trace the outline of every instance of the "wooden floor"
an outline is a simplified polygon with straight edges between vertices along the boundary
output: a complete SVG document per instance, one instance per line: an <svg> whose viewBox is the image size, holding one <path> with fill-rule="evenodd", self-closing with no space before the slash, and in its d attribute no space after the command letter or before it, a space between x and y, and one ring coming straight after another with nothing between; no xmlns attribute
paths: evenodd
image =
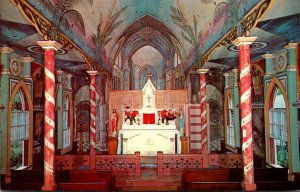
<svg viewBox="0 0 300 192"><path fill-rule="evenodd" d="M130 176L132 177L124 176L115 176L114 190L129 191L176 191L180 189L181 185L181 175L171 176L157 176L157 169L155 168L142 168L141 171L141 176Z"/></svg>

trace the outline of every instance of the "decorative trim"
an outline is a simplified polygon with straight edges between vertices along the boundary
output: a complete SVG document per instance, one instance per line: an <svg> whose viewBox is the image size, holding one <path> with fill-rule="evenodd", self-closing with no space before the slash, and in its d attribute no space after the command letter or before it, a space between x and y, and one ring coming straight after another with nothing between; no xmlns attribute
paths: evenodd
<svg viewBox="0 0 300 192"><path fill-rule="evenodd" d="M4 53L8 54L14 51L12 48L8 47L0 47L0 50L2 54Z"/></svg>
<svg viewBox="0 0 300 192"><path fill-rule="evenodd" d="M19 9L21 13L22 14L31 22L38 32L43 36L45 40L54 40L62 46L62 48L70 50L75 50L79 52L83 57L84 58L91 69L95 69L99 71L100 72L104 71L105 74L109 77L111 77L111 72L101 67L101 65L95 63L91 57L89 56L79 47L71 40L54 26L36 10L25 0L11 0Z"/></svg>
<svg viewBox="0 0 300 192"><path fill-rule="evenodd" d="M266 10L271 6L269 6L273 0L265 0L264 2L260 3L257 4L241 21L241 30L243 31L240 33L245 35L248 31L255 26L259 20L266 12ZM191 68L195 70L196 70L200 68L207 62L209 57L214 49L218 47L228 45L232 43L232 41L238 37L238 30L236 26L235 26L225 35L213 46L201 57L200 62L198 62Z"/></svg>

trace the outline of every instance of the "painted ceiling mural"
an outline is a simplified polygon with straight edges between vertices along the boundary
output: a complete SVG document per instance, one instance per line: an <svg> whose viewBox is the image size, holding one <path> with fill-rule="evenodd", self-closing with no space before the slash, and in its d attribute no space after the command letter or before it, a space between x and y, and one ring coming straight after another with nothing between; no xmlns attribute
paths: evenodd
<svg viewBox="0 0 300 192"><path fill-rule="evenodd" d="M166 0L162 1L152 0L143 1L137 0L84 0L80 1L74 0L45 0L41 1L29 0L28 2L38 10L43 10L42 14L56 25L48 35L55 35L55 30L60 29L78 44L82 47L84 51L101 63L99 55L103 54L112 60L115 58L116 51L123 43L119 41L122 37L122 33L131 25L136 22L145 15L149 15L162 23L173 33L168 35L178 43L176 48L185 64L185 70L191 66L212 46L226 33L259 1L255 0L248 1L244 0ZM108 69L111 70L111 66L103 66ZM164 30L158 26L158 31ZM108 62L103 64L109 65Z"/></svg>
<svg viewBox="0 0 300 192"><path fill-rule="evenodd" d="M111 75L113 68L113 64L120 55L131 57L136 51L145 46L151 46L161 53L164 59L172 59L175 53L178 54L186 72L203 66L207 68L218 68L222 70L226 70L237 66L238 58L238 50L231 44L232 40L246 30L250 30L250 36L258 36L258 41L254 42L251 56L254 60L267 52L271 53L280 49L289 42L299 41L299 18L300 12L298 8L299 0L38 0L0 0L1 20L0 24L1 32L0 40L1 46L8 46L14 49L17 54L33 56L37 63L43 63L43 50L35 44L38 40L61 38L61 42L66 42L65 37L59 36L59 30L74 44L70 47L66 47L57 54L57 69L61 69L76 75L85 74L86 70L93 68L93 61ZM36 15L25 9L25 4L36 11ZM38 31L33 25L33 21L40 24ZM24 14L32 18L25 19ZM15 5L23 6L22 10ZM46 19L40 21L40 16Z"/></svg>

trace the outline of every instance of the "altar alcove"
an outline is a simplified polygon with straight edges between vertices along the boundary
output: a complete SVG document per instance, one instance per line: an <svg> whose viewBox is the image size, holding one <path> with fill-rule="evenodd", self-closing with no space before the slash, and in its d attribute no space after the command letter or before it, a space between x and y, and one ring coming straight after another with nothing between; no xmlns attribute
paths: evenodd
<svg viewBox="0 0 300 192"><path fill-rule="evenodd" d="M180 134L177 125L177 119L171 120L162 119L162 112L173 114L175 117L180 109L184 110L187 99L187 94L186 90L157 90L151 80L151 75L148 74L148 79L142 90L111 91L110 96L110 115L115 108L119 116L117 128L118 135L113 135L110 128L110 136L116 136L118 140L117 154L133 154L138 150L142 156L156 156L157 151L161 151L165 154L181 154L181 147Z"/></svg>

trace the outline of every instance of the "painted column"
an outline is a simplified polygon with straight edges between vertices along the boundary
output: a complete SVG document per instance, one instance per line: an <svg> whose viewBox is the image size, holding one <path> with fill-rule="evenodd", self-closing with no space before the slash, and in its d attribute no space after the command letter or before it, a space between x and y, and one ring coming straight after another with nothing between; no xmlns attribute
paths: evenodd
<svg viewBox="0 0 300 192"><path fill-rule="evenodd" d="M206 92L206 74L208 70L209 69L199 69L198 71L200 74L200 97L201 115L201 123L200 121L201 127L201 137L202 153L208 153L209 149L208 148L208 133L207 126L208 128L207 121L207 116Z"/></svg>
<svg viewBox="0 0 300 192"><path fill-rule="evenodd" d="M24 67L24 78L30 80L32 79L31 74L31 65L34 60L35 59L29 56L25 57L23 57Z"/></svg>
<svg viewBox="0 0 300 192"><path fill-rule="evenodd" d="M96 103L96 79L97 71L87 71L87 72L90 76L90 165L91 169L95 169L95 162L96 148L95 150L96 144Z"/></svg>
<svg viewBox="0 0 300 192"><path fill-rule="evenodd" d="M296 53L297 43L290 43L285 47L288 51L288 58L287 77L287 85L288 87L287 91L289 106L290 118L289 116L290 127L290 131L289 136L290 134L289 153L289 168L291 171L289 174L289 180L293 180L293 173L291 172L298 172L300 171L299 162L299 154L298 121L298 113L297 108L293 107L291 105L297 101L297 84L296 63Z"/></svg>
<svg viewBox="0 0 300 192"><path fill-rule="evenodd" d="M55 100L54 96L55 86L55 51L61 47L57 42L53 41L38 41L37 43L45 50L44 61L45 70L44 68L45 75L44 84L45 92L44 90L45 100L44 108L46 109L44 113L44 185L42 188L43 191L52 191L56 190L55 177L54 161L55 155L55 142L54 138L55 120Z"/></svg>
<svg viewBox="0 0 300 192"><path fill-rule="evenodd" d="M234 78L234 105L236 105L232 107L234 107L234 120L235 138L235 147L240 147L240 110L239 105L240 105L239 88L238 81L239 75L239 71L236 67L234 70L233 68Z"/></svg>
<svg viewBox="0 0 300 192"><path fill-rule="evenodd" d="M251 76L250 45L255 41L257 37L239 37L232 42L239 47L239 54L240 76L240 100L241 116L242 138L242 146L243 166L243 170L244 176L242 186L245 191L252 191L256 190L256 185L254 182L254 178L253 155L253 149L252 126L252 93Z"/></svg>
<svg viewBox="0 0 300 192"><path fill-rule="evenodd" d="M59 149L63 149L63 81L63 71L59 70L57 72L58 88L56 101L57 101L56 105L57 115L57 148Z"/></svg>
<svg viewBox="0 0 300 192"><path fill-rule="evenodd" d="M2 47L0 48L1 52L1 60L0 60L2 67L0 78L0 123L1 121L0 128L0 150L1 148L0 155L0 165L1 163L0 170L0 174L7 174L5 178L5 183L10 183L10 172L10 168L8 163L9 156L7 156L7 122L7 113L9 98L10 93L9 84L9 73L10 75L9 66L9 54L13 52L14 50L8 47Z"/></svg>
<svg viewBox="0 0 300 192"><path fill-rule="evenodd" d="M130 88L130 81L129 76L130 72L129 63L129 58L127 57L123 57L123 67L122 65L123 73L123 90L129 90Z"/></svg>
<svg viewBox="0 0 300 192"><path fill-rule="evenodd" d="M272 58L275 57L271 54L265 54L261 56L265 59L265 76L270 76L272 73Z"/></svg>
<svg viewBox="0 0 300 192"><path fill-rule="evenodd" d="M171 64L170 59L166 59L166 67L165 71L166 79L165 77L166 81L166 90L172 90L173 85L172 84L172 80L173 72Z"/></svg>

